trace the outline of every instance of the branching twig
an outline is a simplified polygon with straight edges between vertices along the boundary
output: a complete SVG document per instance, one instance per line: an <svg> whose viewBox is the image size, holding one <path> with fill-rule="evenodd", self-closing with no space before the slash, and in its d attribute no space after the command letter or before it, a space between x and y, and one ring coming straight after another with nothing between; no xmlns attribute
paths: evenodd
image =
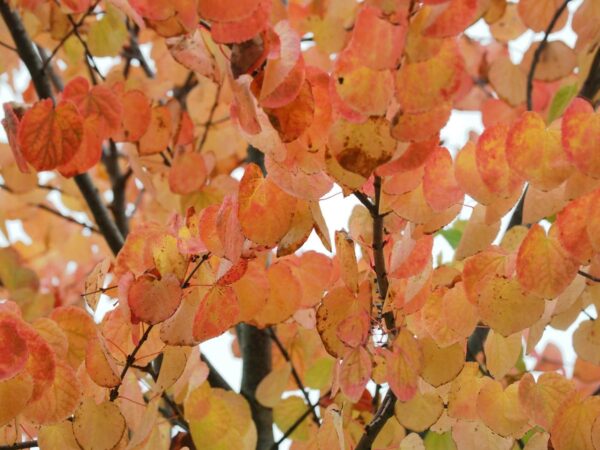
<svg viewBox="0 0 600 450"><path fill-rule="evenodd" d="M278 449L279 445L283 443L302 423L311 413L313 413L317 406L319 406L321 401L331 394L328 392L319 398L319 400L316 404L312 405L309 404L309 406L305 412L291 425L289 429L285 431L282 437L272 445L271 449L273 450Z"/></svg>
<svg viewBox="0 0 600 450"><path fill-rule="evenodd" d="M382 318L384 320L388 333L392 333L395 328L394 319L392 315L382 315L383 304L387 296L389 285L385 260L384 249L384 215L379 214L381 198L381 178L376 175L374 181L375 201L374 205L369 201L372 206L370 210L373 221L373 249L374 269L376 276L379 294L379 301L377 306L378 314L377 322L381 323ZM358 450L366 450L371 448L373 442L381 430L388 419L394 412L394 406L396 402L396 397L390 389L387 393L370 423L366 426L363 434L356 448Z"/></svg>
<svg viewBox="0 0 600 450"><path fill-rule="evenodd" d="M269 328L267 332L275 344L286 361L290 363L292 375L298 387L301 391L307 403L311 408L313 420L317 425L320 425L320 420L314 409L311 401L307 391L299 375L292 362L291 358L289 354L278 337L273 329Z"/></svg>
<svg viewBox="0 0 600 450"><path fill-rule="evenodd" d="M0 0L0 12L14 41L19 54L20 58L26 66L30 75L39 98L44 99L48 98L54 100L48 77L44 73L41 60L18 14L12 10L6 0ZM74 177L77 185L92 213L100 231L101 231L113 253L117 254L123 244L123 237L110 217L109 213L97 190L88 174L82 174Z"/></svg>
<svg viewBox="0 0 600 450"><path fill-rule="evenodd" d="M62 219L80 226L89 230L95 233L101 234L99 229L91 225L81 222L77 220L72 217L64 215L59 211L43 203L27 203L28 206L34 207L47 212L56 216ZM14 194L14 191L9 187L0 183L0 189L4 190L7 192Z"/></svg>

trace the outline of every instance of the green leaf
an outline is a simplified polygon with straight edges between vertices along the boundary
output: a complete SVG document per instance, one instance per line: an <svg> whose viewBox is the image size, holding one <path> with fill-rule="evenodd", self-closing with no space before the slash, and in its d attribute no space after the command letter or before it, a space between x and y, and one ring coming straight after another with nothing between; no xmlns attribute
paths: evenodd
<svg viewBox="0 0 600 450"><path fill-rule="evenodd" d="M91 53L95 56L100 57L117 56L120 52L128 36L128 32L124 21L124 17L122 13L110 4L106 4L106 14L98 21L91 25L88 35L88 46Z"/></svg>
<svg viewBox="0 0 600 450"><path fill-rule="evenodd" d="M450 432L446 432L441 434L436 432L428 431L425 437L424 442L426 450L456 450L457 448L455 443L452 437Z"/></svg>
<svg viewBox="0 0 600 450"><path fill-rule="evenodd" d="M576 84L572 84L570 85L566 85L560 88L556 93L552 101L548 114L547 122L551 123L563 114L564 110L577 93L578 89Z"/></svg>
<svg viewBox="0 0 600 450"><path fill-rule="evenodd" d="M466 225L466 221L462 220L458 220L453 223L452 228L439 230L439 234L444 237L454 250L456 249L461 239L464 229Z"/></svg>

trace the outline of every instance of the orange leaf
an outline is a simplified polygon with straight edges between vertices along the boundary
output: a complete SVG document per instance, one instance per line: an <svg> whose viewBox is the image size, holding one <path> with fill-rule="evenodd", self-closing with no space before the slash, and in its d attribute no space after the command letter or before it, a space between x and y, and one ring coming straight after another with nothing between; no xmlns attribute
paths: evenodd
<svg viewBox="0 0 600 450"><path fill-rule="evenodd" d="M16 375L24 369L27 363L29 357L29 353L25 339L19 335L19 326L17 318L9 315L0 316L0 347L2 350L0 353L0 381L11 378Z"/></svg>
<svg viewBox="0 0 600 450"><path fill-rule="evenodd" d="M296 203L296 199L283 191L268 179L263 178L260 168L254 164L248 164L239 186L239 205L238 214L241 225L242 231L247 238L258 244L273 247L285 236L292 224Z"/></svg>
<svg viewBox="0 0 600 450"><path fill-rule="evenodd" d="M352 292L357 293L358 291L358 266L354 247L354 243L345 230L335 231L335 242L337 258L340 264L340 269L341 277L345 284Z"/></svg>
<svg viewBox="0 0 600 450"><path fill-rule="evenodd" d="M384 117L373 117L363 123L357 124L341 119L334 123L330 129L328 144L330 151L342 168L367 179L377 167L390 160L396 147L396 141L390 136L389 123Z"/></svg>
<svg viewBox="0 0 600 450"><path fill-rule="evenodd" d="M260 0L257 5L248 17L237 21L229 22L213 22L211 28L211 36L216 43L222 43L226 44L233 43L241 43L250 40L254 37L268 28L272 5L272 0ZM244 4L246 0L245 1L239 4Z"/></svg>
<svg viewBox="0 0 600 450"><path fill-rule="evenodd" d="M592 428L597 418L600 417L600 400L597 396L589 397L584 399L582 393L577 393L564 401L558 411L554 419L550 432L552 444L555 450L596 450L592 438Z"/></svg>
<svg viewBox="0 0 600 450"><path fill-rule="evenodd" d="M427 61L403 64L396 74L396 96L403 110L409 112L417 112L431 109L441 102L452 100L460 85L460 74L464 69L464 62L454 39L445 39L438 53Z"/></svg>
<svg viewBox="0 0 600 450"><path fill-rule="evenodd" d="M401 110L393 117L391 133L395 139L402 141L424 141L438 135L440 131L448 121L450 117L452 106L451 102L443 102L429 109L417 112L406 112Z"/></svg>
<svg viewBox="0 0 600 450"><path fill-rule="evenodd" d="M452 37L457 35L474 22L477 17L478 8L478 4L477 0L448 0L445 4L432 6L432 11L428 18L429 25L425 27L424 32L425 36L436 37Z"/></svg>
<svg viewBox="0 0 600 450"><path fill-rule="evenodd" d="M205 183L208 174L205 162L202 155L193 151L178 151L172 161L169 173L169 186L172 192L183 195L190 194L201 190Z"/></svg>
<svg viewBox="0 0 600 450"><path fill-rule="evenodd" d="M154 106L151 111L151 115L149 124L145 132L139 142L139 151L140 155L150 155L164 151L169 144L172 131L172 118L169 109L165 106Z"/></svg>
<svg viewBox="0 0 600 450"><path fill-rule="evenodd" d="M151 121L152 111L148 97L142 91L134 89L124 92L121 96L121 101L123 105L122 123L119 131L112 136L115 141L121 141L130 142L139 140L145 133L150 125Z"/></svg>
<svg viewBox="0 0 600 450"><path fill-rule="evenodd" d="M201 301L200 306L196 313L193 326L193 333L194 339L201 342L220 335L236 324L239 319L239 302L234 290L229 286L214 286L208 292Z"/></svg>
<svg viewBox="0 0 600 450"><path fill-rule="evenodd" d="M29 420L38 424L56 423L64 420L71 415L79 403L81 396L80 386L73 369L65 360L57 360L56 369L56 374L51 384L42 394L38 399L30 402L24 412L24 416Z"/></svg>
<svg viewBox="0 0 600 450"><path fill-rule="evenodd" d="M486 205L492 203L496 197L494 195L483 181L482 177L478 169L476 159L476 146L473 142L469 141L465 145L459 152L455 160L455 177L458 183L465 192L481 204Z"/></svg>
<svg viewBox="0 0 600 450"><path fill-rule="evenodd" d="M11 378L0 381L0 402L2 405L2 409L0 409L0 426L4 426L14 419L24 410L28 403L33 392L33 382L31 376L26 372L22 372Z"/></svg>
<svg viewBox="0 0 600 450"><path fill-rule="evenodd" d="M426 200L431 207L436 212L441 212L456 204L461 203L464 197L464 193L454 177L452 157L447 149L443 147L437 147L431 154L425 164L425 170L423 180L423 192Z"/></svg>
<svg viewBox="0 0 600 450"><path fill-rule="evenodd" d="M103 138L118 132L121 126L123 110L120 98L116 95L114 91L105 85L95 85L91 89L88 80L80 76L72 79L66 86L62 94L62 99L72 101L77 107L82 116L86 118L93 116L97 116L98 120L98 129L97 133Z"/></svg>
<svg viewBox="0 0 600 450"><path fill-rule="evenodd" d="M225 0L217 2L204 1L199 3L198 8L199 14L206 19L219 22L232 22L239 21L248 17L256 8L260 2L260 0Z"/></svg>
<svg viewBox="0 0 600 450"><path fill-rule="evenodd" d="M274 369L261 380L256 389L256 400L262 405L269 408L273 408L281 399L282 395L286 389L291 375L291 364L287 361L281 368Z"/></svg>
<svg viewBox="0 0 600 450"><path fill-rule="evenodd" d="M400 401L407 401L413 398L417 391L417 382L423 368L423 353L419 341L405 328L403 328L394 342L393 351L386 353L386 360L387 380L392 390Z"/></svg>
<svg viewBox="0 0 600 450"><path fill-rule="evenodd" d="M589 176L596 178L600 177L600 112L595 112L592 106L588 101L581 98L575 98L565 112L563 116L562 125L562 141L563 147L570 161L583 173Z"/></svg>
<svg viewBox="0 0 600 450"><path fill-rule="evenodd" d="M46 99L38 102L29 110L25 114L20 124L18 138L19 144L24 157L37 171L52 170L58 166L67 163L77 152L83 139L83 119L74 104L70 102L61 102L54 108L52 100Z"/></svg>
<svg viewBox="0 0 600 450"><path fill-rule="evenodd" d="M545 306L542 298L523 292L518 282L514 279L509 279L496 275L485 278L482 282L481 289L478 296L478 306L481 319L493 329L504 336L508 336L531 326L542 316Z"/></svg>
<svg viewBox="0 0 600 450"><path fill-rule="evenodd" d="M315 107L311 84L305 80L301 87L300 91L295 99L283 106L276 108L263 108L267 114L272 125L276 129L284 143L292 142L300 137L311 124L313 120Z"/></svg>
<svg viewBox="0 0 600 450"><path fill-rule="evenodd" d="M561 245L576 262L582 264L586 264L593 257L593 248L588 236L587 227L588 216L592 202L593 195L587 195L578 198L567 204L558 214L552 228L557 228L557 238Z"/></svg>
<svg viewBox="0 0 600 450"><path fill-rule="evenodd" d="M560 185L572 172L572 168L563 151L559 131L552 129L547 129L543 120L537 112L524 112L521 116L513 125L507 137L506 148L506 158L510 167L521 177L528 180L533 186L543 190L550 190Z"/></svg>
<svg viewBox="0 0 600 450"><path fill-rule="evenodd" d="M129 289L128 296L128 303L134 318L152 325L162 322L172 316L181 302L182 292L179 281L175 275L171 273L167 273L160 280L147 275L142 276L133 281Z"/></svg>
<svg viewBox="0 0 600 450"><path fill-rule="evenodd" d="M520 188L522 182L520 178L509 166L506 157L506 143L509 127L504 124L498 124L486 129L478 139L475 155L478 170L484 183L489 190L500 197L507 198L516 190Z"/></svg>
<svg viewBox="0 0 600 450"><path fill-rule="evenodd" d="M352 33L352 37L340 57L342 65L346 61L351 64L365 66L373 70L395 69L401 56L406 34L406 23L401 20L397 23L391 22L382 14L380 10L372 6L364 5L357 14ZM378 43L375 47L374 42Z"/></svg>
<svg viewBox="0 0 600 450"><path fill-rule="evenodd" d="M372 364L370 356L364 347L360 346L347 353L343 360L340 368L339 379L340 387L342 392L351 402L356 403L359 401L371 376Z"/></svg>
<svg viewBox="0 0 600 450"><path fill-rule="evenodd" d="M597 365L600 364L600 322L591 320L587 320L580 323L573 335L573 347L578 356L587 361Z"/></svg>
<svg viewBox="0 0 600 450"><path fill-rule="evenodd" d="M76 154L68 162L57 167L58 171L65 177L71 177L78 174L84 173L93 167L100 161L102 154L102 144L103 138L100 133L102 129L99 116L94 115L85 118L83 125L83 134L80 147Z"/></svg>
<svg viewBox="0 0 600 450"><path fill-rule="evenodd" d="M80 446L85 449L107 448L108 449L114 448L118 445L127 429L126 420L116 403L106 401L102 403L98 404L91 398L85 398L82 403L75 412L72 424L75 437Z"/></svg>
<svg viewBox="0 0 600 450"><path fill-rule="evenodd" d="M279 51L274 58L270 58L267 63L264 73L264 79L260 90L259 101L264 106L273 108L283 106L295 98L304 81L304 64L300 49L300 37L287 21L280 21L273 29L279 40ZM294 94L294 89L297 84L297 90ZM281 95L285 92L288 95Z"/></svg>
<svg viewBox="0 0 600 450"><path fill-rule="evenodd" d="M396 402L395 409L395 415L400 424L406 428L415 432L423 432L432 426L440 417L444 409L444 403L438 392L434 392L420 393L416 394L412 399L406 402Z"/></svg>
<svg viewBox="0 0 600 450"><path fill-rule="evenodd" d="M110 354L107 349L102 336L98 336L89 340L86 351L85 366L89 376L97 385L104 387L114 387L119 385L121 380L116 362Z"/></svg>
<svg viewBox="0 0 600 450"><path fill-rule="evenodd" d="M317 310L317 328L326 351L333 356L341 358L346 354L349 347L340 336L339 330L342 325L351 317L358 317L365 316L368 324L368 313L370 309L370 298L364 290L360 292L358 296L354 295L346 286L340 286L329 290ZM361 330L362 336L355 337L356 341L364 342L368 335L369 328L367 325L366 329ZM356 335L356 329L352 332ZM343 332L341 336L344 337Z"/></svg>
<svg viewBox="0 0 600 450"><path fill-rule="evenodd" d="M536 32L540 32L545 31L557 10L562 6L563 0L523 0L518 3L517 10L524 24ZM558 31L564 27L567 21L568 15L565 11L559 17L552 31Z"/></svg>
<svg viewBox="0 0 600 450"><path fill-rule="evenodd" d="M528 418L522 409L519 400L518 391L519 383L514 383L503 389L502 385L499 381L484 377L484 381L479 392L477 399L477 408L479 415L484 423L493 431L502 436L521 436L527 429Z"/></svg>
<svg viewBox="0 0 600 450"><path fill-rule="evenodd" d="M525 374L519 384L519 394L521 406L533 422L547 430L550 429L556 415L562 408L561 404L575 394L575 388L574 383L557 373L550 372L541 374L536 383L534 377L530 374Z"/></svg>
<svg viewBox="0 0 600 450"><path fill-rule="evenodd" d="M517 258L516 268L519 282L524 289L537 296L551 299L563 292L576 276L579 265L570 258L555 237L557 231L553 229L548 237L543 229L539 224L534 224L521 244Z"/></svg>

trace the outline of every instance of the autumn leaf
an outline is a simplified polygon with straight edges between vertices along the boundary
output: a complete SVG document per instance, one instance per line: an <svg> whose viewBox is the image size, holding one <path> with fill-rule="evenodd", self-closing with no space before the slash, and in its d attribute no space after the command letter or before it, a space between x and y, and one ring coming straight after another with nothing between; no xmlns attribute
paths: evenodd
<svg viewBox="0 0 600 450"><path fill-rule="evenodd" d="M55 108L51 100L47 99L39 102L26 112L20 123L18 135L19 145L24 158L38 171L51 170L60 165L67 163L78 151L83 138L83 119L74 104L70 102L61 102Z"/></svg>

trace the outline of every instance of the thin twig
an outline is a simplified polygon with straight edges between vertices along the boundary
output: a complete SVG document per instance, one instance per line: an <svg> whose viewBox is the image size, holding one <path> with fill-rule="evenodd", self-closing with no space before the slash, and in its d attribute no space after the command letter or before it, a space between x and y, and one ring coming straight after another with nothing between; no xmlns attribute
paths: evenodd
<svg viewBox="0 0 600 450"><path fill-rule="evenodd" d="M18 52L16 48L2 41L0 41L0 46L1 46L14 52Z"/></svg>
<svg viewBox="0 0 600 450"><path fill-rule="evenodd" d="M197 152L201 151L207 139L210 126L211 126L214 115L216 110L219 103L219 99L222 85L218 84L216 92L214 101L209 114L202 137L197 147Z"/></svg>
<svg viewBox="0 0 600 450"><path fill-rule="evenodd" d="M33 207L40 209L56 216L62 219L87 229L95 233L101 234L99 229L93 226L77 220L72 217L64 215L61 212L42 203L34 203L28 202L27 205ZM12 188L2 184L0 184L0 189L1 189L12 194L15 194Z"/></svg>
<svg viewBox="0 0 600 450"><path fill-rule="evenodd" d="M121 386L125 376L130 367L135 363L136 356L139 351L148 338L150 333L154 326L155 325L150 325L145 331L135 347L131 353L127 356L125 366L124 366L120 375L120 382L118 385L111 389L110 393L109 398L111 402L117 399L119 394L119 390Z"/></svg>
<svg viewBox="0 0 600 450"><path fill-rule="evenodd" d="M275 442L271 448L271 450L278 449L280 444L291 435L314 410L318 406L320 406L320 402L331 394L328 392L320 397L319 401L315 405L310 405L304 413L291 425L289 429L285 431L283 435L279 440Z"/></svg>
<svg viewBox="0 0 600 450"><path fill-rule="evenodd" d="M600 282L600 278L596 277L585 272L580 270L578 270L578 274L594 282Z"/></svg>
<svg viewBox="0 0 600 450"><path fill-rule="evenodd" d="M290 364L291 368L292 375L298 387L301 391L305 399L309 406L312 406L312 403L305 387L297 371L292 362L291 358L289 354L278 337L273 329L269 328L267 332L271 338L278 348L280 352L286 361ZM311 408L313 420L317 425L320 425L320 419L315 410Z"/></svg>
<svg viewBox="0 0 600 450"><path fill-rule="evenodd" d="M76 29L80 27L88 16L92 14L93 11L100 2L100 0L98 0L93 4L92 4L85 14L81 17L79 21L70 29L68 33L63 36L59 42L45 61L41 69L41 73L45 71L48 65L69 37L74 34Z"/></svg>
<svg viewBox="0 0 600 450"><path fill-rule="evenodd" d="M528 73L526 90L527 110L531 111L533 107L532 102L533 81L536 68L540 60L542 53L546 46L549 35L552 31L558 20L567 7L568 3L572 0L565 0L556 11L546 29L542 40L534 53L530 69Z"/></svg>

